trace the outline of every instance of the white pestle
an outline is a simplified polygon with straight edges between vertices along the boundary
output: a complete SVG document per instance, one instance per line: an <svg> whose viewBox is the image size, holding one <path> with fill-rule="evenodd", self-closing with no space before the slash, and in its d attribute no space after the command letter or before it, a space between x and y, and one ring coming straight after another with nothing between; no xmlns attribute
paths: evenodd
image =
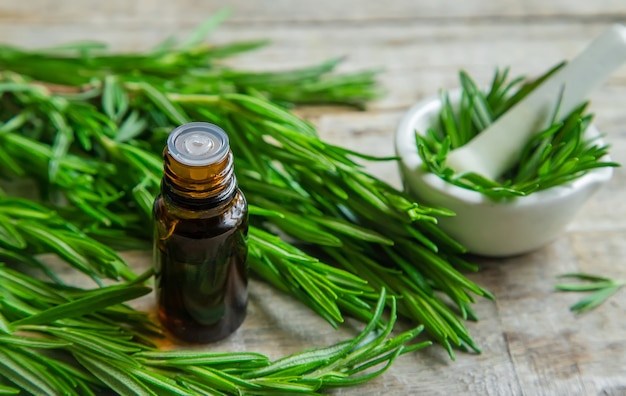
<svg viewBox="0 0 626 396"><path fill-rule="evenodd" d="M618 67L626 60L626 27L616 24L593 41L586 49L551 76L525 98L508 111L486 129L467 144L449 153L446 164L457 173L474 172L495 180L516 163L526 142L536 133L548 127L562 92L562 98L558 115L563 118L585 101L592 90L599 85Z"/></svg>

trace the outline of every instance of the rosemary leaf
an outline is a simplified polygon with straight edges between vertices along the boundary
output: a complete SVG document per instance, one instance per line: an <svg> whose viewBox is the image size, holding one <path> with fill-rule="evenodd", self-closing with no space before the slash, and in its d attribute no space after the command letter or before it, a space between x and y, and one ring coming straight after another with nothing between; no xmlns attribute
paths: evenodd
<svg viewBox="0 0 626 396"><path fill-rule="evenodd" d="M90 295L64 304L60 304L34 315L19 320L11 323L12 326L27 325L33 325L49 323L59 319L80 316L91 313L95 310L142 296L150 292L150 288L143 286L111 286L101 289L97 292Z"/></svg>
<svg viewBox="0 0 626 396"><path fill-rule="evenodd" d="M610 278L584 273L570 273L559 276L563 278L575 278L589 283L556 284L555 288L560 291L577 292L593 292L570 307L570 310L580 314L591 310L597 307L626 285L626 281L620 280L615 280Z"/></svg>

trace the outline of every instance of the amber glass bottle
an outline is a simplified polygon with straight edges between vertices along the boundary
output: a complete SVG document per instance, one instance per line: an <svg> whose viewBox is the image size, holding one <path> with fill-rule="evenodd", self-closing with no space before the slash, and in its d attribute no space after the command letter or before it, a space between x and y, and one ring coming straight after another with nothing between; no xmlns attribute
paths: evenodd
<svg viewBox="0 0 626 396"><path fill-rule="evenodd" d="M195 122L178 127L170 134L164 153L164 175L161 186L161 193L155 200L153 211L155 225L154 240L154 256L155 282L158 305L158 315L163 325L178 339L190 342L212 342L225 337L237 329L245 319L247 303L247 247L248 213L246 200L237 185L233 169L233 158L226 133L220 128L212 124Z"/></svg>

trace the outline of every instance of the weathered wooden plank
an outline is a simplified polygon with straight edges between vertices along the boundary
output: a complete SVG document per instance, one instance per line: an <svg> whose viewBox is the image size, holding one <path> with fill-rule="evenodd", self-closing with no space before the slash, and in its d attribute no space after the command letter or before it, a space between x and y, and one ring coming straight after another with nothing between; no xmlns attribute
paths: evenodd
<svg viewBox="0 0 626 396"><path fill-rule="evenodd" d="M323 0L312 2L282 0L278 1L252 2L243 0L231 1L223 0L208 2L193 0L170 2L112 0L104 2L94 0L82 1L63 6L52 0L40 0L21 2L2 0L0 4L0 15L35 23L50 21L74 21L78 18L104 24L112 19L127 22L142 22L148 25L159 25L175 20L181 23L199 21L204 14L226 7L232 7L236 13L235 22L246 23L263 23L344 22L368 22L374 20L399 20L412 19L441 21L463 19L471 19L481 22L502 22L503 18L515 18L524 20L535 19L551 20L564 18L617 20L626 13L626 7L621 0L583 1L553 0L549 1L535 0L524 1L506 0L494 2L474 0L460 2L452 0L436 1L416 1L394 0L379 2L353 0L343 1Z"/></svg>
<svg viewBox="0 0 626 396"><path fill-rule="evenodd" d="M365 112L342 109L299 109L316 124L324 140L380 156L393 155L393 131L404 110L416 101L436 93L438 89L457 87L457 71L464 67L482 83L488 82L495 66L514 65L513 73L537 74L560 60L574 56L589 40L613 21L626 20L626 3L622 0L595 1L547 0L514 1L422 1L396 0L369 2L352 0L307 2L191 1L166 2L113 0L72 2L71 8L50 0L16 1L0 0L0 41L35 47L88 38L106 41L119 51L145 49L172 34L183 35L210 13L227 4L236 8L233 17L212 36L216 43L265 38L272 40L272 46L234 59L232 65L259 70L303 66L335 56L348 56L340 71L385 67L379 79L388 93ZM497 302L480 299L475 306L481 321L469 324L470 331L483 349L482 355L459 354L453 363L439 346L400 358L388 374L360 388L334 392L338 394L519 395L626 395L626 289L593 312L578 317L567 309L583 294L555 292L554 286L560 273L582 271L626 279L626 204L626 171L618 168L611 183L588 202L561 238L532 254L497 260L476 259L484 268L469 277L494 292ZM249 317L242 328L228 339L208 347L213 350L259 351L275 358L306 348L324 345L353 336L362 325L351 321L337 332L304 306L259 281L252 281ZM592 96L597 126L608 135L614 160L626 163L626 112L622 109L626 99L626 68L622 68ZM396 186L402 185L394 162L367 163L367 170ZM123 254L139 270L151 265L148 251ZM135 302L136 307L154 312L152 295ZM66 275L76 280L76 273L68 270ZM163 348L177 347L164 340Z"/></svg>

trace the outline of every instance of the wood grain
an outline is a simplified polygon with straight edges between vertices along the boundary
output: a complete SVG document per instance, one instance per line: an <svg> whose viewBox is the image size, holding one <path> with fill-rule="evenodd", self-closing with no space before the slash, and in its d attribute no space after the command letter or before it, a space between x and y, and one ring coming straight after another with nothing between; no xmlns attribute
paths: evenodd
<svg viewBox="0 0 626 396"><path fill-rule="evenodd" d="M463 67L485 85L496 66L513 65L513 73L532 75L576 54L590 39L614 22L626 22L625 0L588 1L560 0L499 1L473 0L462 1L390 0L379 2L348 0L250 2L242 0L205 2L196 0L171 1L127 0L57 2L50 0L14 1L0 0L0 41L34 48L80 39L102 40L118 50L144 50L172 35L183 36L208 15L226 5L233 7L234 15L212 36L215 43L268 38L272 45L229 61L234 66L258 70L274 70L307 65L332 57L346 56L340 71L382 68L379 80L387 95L370 105L366 112L332 108L302 109L298 112L315 122L324 140L376 155L393 155L393 131L401 115L413 102L457 85L457 71ZM499 260L475 258L483 269L470 277L495 293L497 301L479 300L475 308L481 320L468 326L483 350L481 355L462 354L452 363L441 348L435 347L400 358L391 370L382 377L360 388L339 390L335 394L522 395L626 395L626 289L593 312L578 317L567 310L581 295L553 291L559 274L582 271L626 279L626 172L619 168L610 184L590 200L562 236L551 244L531 254ZM259 281L252 284L249 316L242 328L230 338L209 347L214 350L260 351L274 358L306 348L325 345L352 336L362 325L351 320L337 332L303 306ZM626 68L621 68L591 98L598 128L607 135L614 161L626 163ZM369 171L399 188L401 184L394 162L366 164ZM136 269L151 265L149 252L135 252L124 254ZM136 302L138 308L153 311L154 302L151 296ZM163 348L176 347L165 342Z"/></svg>

